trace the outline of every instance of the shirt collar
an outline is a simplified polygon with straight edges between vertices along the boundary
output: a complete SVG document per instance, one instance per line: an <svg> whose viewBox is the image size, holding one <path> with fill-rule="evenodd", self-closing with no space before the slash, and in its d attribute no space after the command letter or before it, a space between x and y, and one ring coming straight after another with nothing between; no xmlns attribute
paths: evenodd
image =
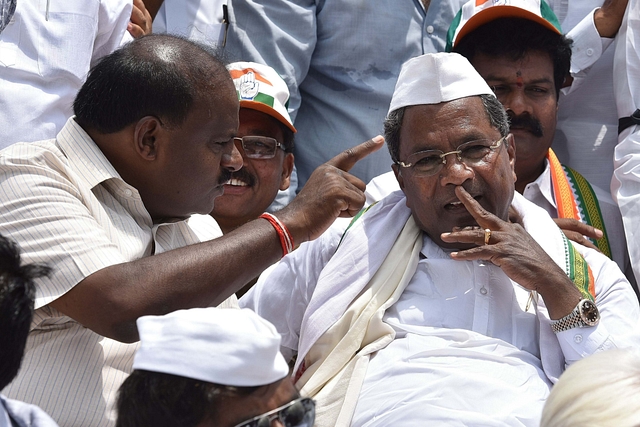
<svg viewBox="0 0 640 427"><path fill-rule="evenodd" d="M527 185L525 190L525 194L531 191L536 191L540 193L550 204L555 210L557 207L554 196L551 178L551 173L549 160L545 159L545 167L543 171L536 180Z"/></svg>
<svg viewBox="0 0 640 427"><path fill-rule="evenodd" d="M92 139L76 121L74 116L69 119L57 136L57 144L69 160L70 167L92 188L102 183L107 180L115 178L122 181L122 178Z"/></svg>

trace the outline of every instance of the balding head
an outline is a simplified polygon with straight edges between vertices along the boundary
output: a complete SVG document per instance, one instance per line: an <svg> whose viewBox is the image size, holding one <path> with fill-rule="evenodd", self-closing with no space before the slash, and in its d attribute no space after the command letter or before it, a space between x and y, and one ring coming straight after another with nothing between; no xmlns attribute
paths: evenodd
<svg viewBox="0 0 640 427"><path fill-rule="evenodd" d="M165 35L150 35L134 40L101 60L90 72L87 80L80 90L74 103L74 113L79 124L84 128L106 134L117 132L147 116L153 116L162 120L164 124L176 126L182 123L195 102L209 98L214 94L222 79L229 80L225 66L210 48L177 36Z"/></svg>

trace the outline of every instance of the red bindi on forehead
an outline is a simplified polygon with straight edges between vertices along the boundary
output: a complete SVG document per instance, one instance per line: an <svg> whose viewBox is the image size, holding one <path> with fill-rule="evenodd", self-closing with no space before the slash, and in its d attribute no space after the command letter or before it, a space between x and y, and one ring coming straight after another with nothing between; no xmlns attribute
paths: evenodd
<svg viewBox="0 0 640 427"><path fill-rule="evenodd" d="M522 87L523 85L522 73L519 69L516 73L516 84L518 87Z"/></svg>

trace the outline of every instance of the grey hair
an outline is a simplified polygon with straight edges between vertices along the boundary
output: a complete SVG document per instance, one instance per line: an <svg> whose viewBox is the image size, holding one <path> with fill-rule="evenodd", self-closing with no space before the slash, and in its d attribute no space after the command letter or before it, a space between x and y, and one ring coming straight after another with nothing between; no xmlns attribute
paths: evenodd
<svg viewBox="0 0 640 427"><path fill-rule="evenodd" d="M399 160L400 142L400 135L402 123L405 111L407 107L401 107L389 113L384 122L384 129L385 139L392 159L396 164ZM498 130L503 138L509 134L509 124L508 117L502 105L494 95L483 94L478 96L480 96L491 126Z"/></svg>

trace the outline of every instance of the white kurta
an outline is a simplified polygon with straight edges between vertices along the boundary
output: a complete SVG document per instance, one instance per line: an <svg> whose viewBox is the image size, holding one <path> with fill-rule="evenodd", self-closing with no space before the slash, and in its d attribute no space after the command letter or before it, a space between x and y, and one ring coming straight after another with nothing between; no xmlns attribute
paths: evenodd
<svg viewBox="0 0 640 427"><path fill-rule="evenodd" d="M640 345L638 300L616 264L598 252L579 247L592 269L596 282L597 300L603 319L597 327L572 329L555 335L550 331L549 320L524 309L529 294L514 283L497 267L473 261L463 262L450 259L446 253L424 236L422 256L415 273L399 300L385 312L384 321L396 331L395 339L371 358L358 399L353 425L427 425L438 422L453 425L461 419L467 421L459 425L536 425L551 382L558 377L564 366L594 352L618 346ZM368 266L379 265L379 252L389 249L379 241L390 239L378 233L393 233L389 224L366 223L366 215L388 218L398 213L393 206L406 210L404 199L395 192L368 211L358 229L365 240L355 246L369 249L365 254L352 254L342 242L340 263L332 259L346 223L338 223L316 241L303 245L260 278L257 285L242 299L241 305L251 308L274 324L283 337L283 352L290 354L300 350L302 357L314 340L326 327L318 328L318 322L344 311L333 309L349 303L340 299L349 293L333 289L337 284L326 283L328 287L315 289L319 277L331 277L344 286L349 284L359 289L360 277L373 275ZM518 206L526 208L525 224L555 226L544 212L516 194ZM495 424L483 424L482 420L492 420L497 414L504 417ZM317 300L327 300L314 311L310 308ZM331 260L336 275L324 271ZM548 233L561 233L555 228ZM421 406L427 399L430 405Z"/></svg>
<svg viewBox="0 0 640 427"><path fill-rule="evenodd" d="M628 128L619 135L619 143L615 151L615 171L612 183L612 193L618 204L622 214L631 263L637 280L640 281L640 126L635 125ZM640 1L634 0L629 0L629 4L617 38L614 67L614 83L618 117L629 117L640 105Z"/></svg>
<svg viewBox="0 0 640 427"><path fill-rule="evenodd" d="M72 104L90 68L101 58L132 38L126 30L132 10L132 0L18 0L14 16L0 36L0 149L16 142L30 142L54 138L72 114Z"/></svg>

